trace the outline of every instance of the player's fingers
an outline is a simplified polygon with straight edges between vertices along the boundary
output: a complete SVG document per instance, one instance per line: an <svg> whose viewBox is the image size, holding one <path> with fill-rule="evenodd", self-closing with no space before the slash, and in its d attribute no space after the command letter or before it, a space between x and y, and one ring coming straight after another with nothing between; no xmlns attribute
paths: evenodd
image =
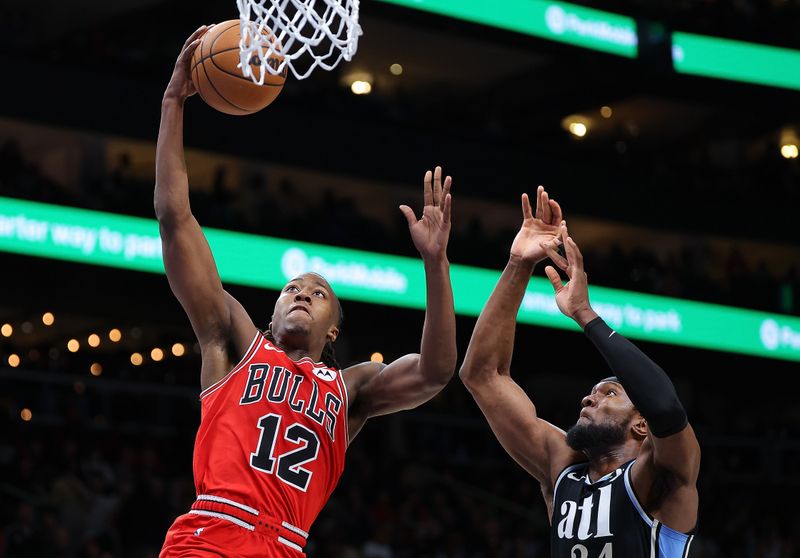
<svg viewBox="0 0 800 558"><path fill-rule="evenodd" d="M449 192L444 195L443 220L443 224L450 225L451 214L452 198Z"/></svg>
<svg viewBox="0 0 800 558"><path fill-rule="evenodd" d="M522 208L523 214L523 219L527 220L533 218L532 210L529 198L527 193L523 193L521 197Z"/></svg>
<svg viewBox="0 0 800 558"><path fill-rule="evenodd" d="M552 215L550 223L553 224L560 224L563 218L562 210L560 206L556 201L551 199L549 203L551 209Z"/></svg>
<svg viewBox="0 0 800 558"><path fill-rule="evenodd" d="M543 185L542 187L541 185L537 187L536 204L535 216L538 220L542 218L542 195L544 191Z"/></svg>
<svg viewBox="0 0 800 558"><path fill-rule="evenodd" d="M409 206L405 205L400 205L399 208L403 214L407 221L409 226L410 227L417 223L417 220L413 211Z"/></svg>
<svg viewBox="0 0 800 558"><path fill-rule="evenodd" d="M444 211L444 204L447 196L450 192L452 182L452 178L449 176L447 176L444 181L444 182L440 204L440 208Z"/></svg>
<svg viewBox="0 0 800 558"><path fill-rule="evenodd" d="M201 25L188 37L183 46L183 49L187 48L190 44L205 33L209 27L205 25Z"/></svg>
<svg viewBox="0 0 800 558"><path fill-rule="evenodd" d="M433 205L432 182L432 173L429 169L425 174L424 179L424 206Z"/></svg>
<svg viewBox="0 0 800 558"><path fill-rule="evenodd" d="M441 166L436 166L434 171L432 192L433 194L433 202L437 207L441 201L442 193L442 179L441 181L442 170Z"/></svg>
<svg viewBox="0 0 800 558"><path fill-rule="evenodd" d="M200 45L202 39L198 38L193 41L185 47L178 58L178 62L188 64L198 46Z"/></svg>
<svg viewBox="0 0 800 558"><path fill-rule="evenodd" d="M572 238L568 236L567 240L568 244L571 244L573 252L575 265L581 270L583 270L583 257L578 246Z"/></svg>
<svg viewBox="0 0 800 558"><path fill-rule="evenodd" d="M545 251L547 255L551 260L556 265L563 270L566 270L569 264L565 258L558 253L557 248L557 241L553 241L549 242L541 242L540 245Z"/></svg>
<svg viewBox="0 0 800 558"><path fill-rule="evenodd" d="M542 196L542 220L547 224L551 223L552 212L550 206L548 193L545 191L543 191Z"/></svg>
<svg viewBox="0 0 800 558"><path fill-rule="evenodd" d="M563 287L562 283L561 278L558 273L553 266L545 266L545 272L553 287L555 292L558 293Z"/></svg>

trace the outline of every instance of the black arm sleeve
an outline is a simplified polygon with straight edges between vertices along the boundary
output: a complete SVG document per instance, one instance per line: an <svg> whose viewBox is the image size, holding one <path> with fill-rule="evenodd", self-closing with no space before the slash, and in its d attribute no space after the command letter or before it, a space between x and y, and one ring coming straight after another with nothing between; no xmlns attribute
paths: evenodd
<svg viewBox="0 0 800 558"><path fill-rule="evenodd" d="M666 437L677 433L684 429L688 423L687 416L671 381L663 369L656 364L631 342L611 329L599 316L585 326L585 333L598 349L628 394L632 402L647 421L650 431L657 437Z"/></svg>

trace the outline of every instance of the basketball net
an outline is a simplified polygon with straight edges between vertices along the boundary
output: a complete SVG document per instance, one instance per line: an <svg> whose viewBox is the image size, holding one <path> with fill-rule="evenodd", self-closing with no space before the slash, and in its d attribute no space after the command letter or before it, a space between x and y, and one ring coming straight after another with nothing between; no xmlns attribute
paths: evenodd
<svg viewBox="0 0 800 558"><path fill-rule="evenodd" d="M349 61L356 54L358 39L362 32L358 22L359 10L359 0L237 0L240 16L241 37L240 42L241 64L243 75L263 86L266 74L285 75L287 66L298 79L304 79L318 66L330 72L342 59Z"/></svg>

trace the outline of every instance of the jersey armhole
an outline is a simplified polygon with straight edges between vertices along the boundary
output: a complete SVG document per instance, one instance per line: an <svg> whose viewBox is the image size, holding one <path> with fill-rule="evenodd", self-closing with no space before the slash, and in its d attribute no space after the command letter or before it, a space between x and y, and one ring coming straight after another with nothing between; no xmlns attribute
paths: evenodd
<svg viewBox="0 0 800 558"><path fill-rule="evenodd" d="M553 497L555 498L559 484L564 477L578 468L586 464L586 462L579 462L581 463L576 463L568 466L564 468L558 476L553 489Z"/></svg>
<svg viewBox="0 0 800 558"><path fill-rule="evenodd" d="M644 509L637 497L633 488L631 478L631 471L634 465L635 461L634 459L625 470L623 475L624 479L625 488L629 498L632 503L644 522L652 529L654 520Z"/></svg>
<svg viewBox="0 0 800 558"><path fill-rule="evenodd" d="M260 338L262 337L262 333L257 329L254 337L248 349L240 360L231 370L228 374L201 392L198 399L202 400L222 387L234 374L240 370L243 366L255 353L260 345Z"/></svg>
<svg viewBox="0 0 800 558"><path fill-rule="evenodd" d="M342 370L337 370L337 377L344 399L344 419L345 441L345 451L349 448L350 441L349 434L349 397Z"/></svg>

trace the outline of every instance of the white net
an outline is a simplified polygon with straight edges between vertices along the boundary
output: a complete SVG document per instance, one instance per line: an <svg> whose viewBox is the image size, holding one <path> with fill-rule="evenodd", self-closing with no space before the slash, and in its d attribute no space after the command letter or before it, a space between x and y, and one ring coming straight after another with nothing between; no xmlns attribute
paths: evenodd
<svg viewBox="0 0 800 558"><path fill-rule="evenodd" d="M290 69L297 79L305 79L317 66L330 71L343 59L349 61L356 54L358 39L362 32L358 22L359 10L359 0L237 0L240 16L241 35L240 46L242 71L245 76L262 86L267 74L286 75L286 67Z"/></svg>

